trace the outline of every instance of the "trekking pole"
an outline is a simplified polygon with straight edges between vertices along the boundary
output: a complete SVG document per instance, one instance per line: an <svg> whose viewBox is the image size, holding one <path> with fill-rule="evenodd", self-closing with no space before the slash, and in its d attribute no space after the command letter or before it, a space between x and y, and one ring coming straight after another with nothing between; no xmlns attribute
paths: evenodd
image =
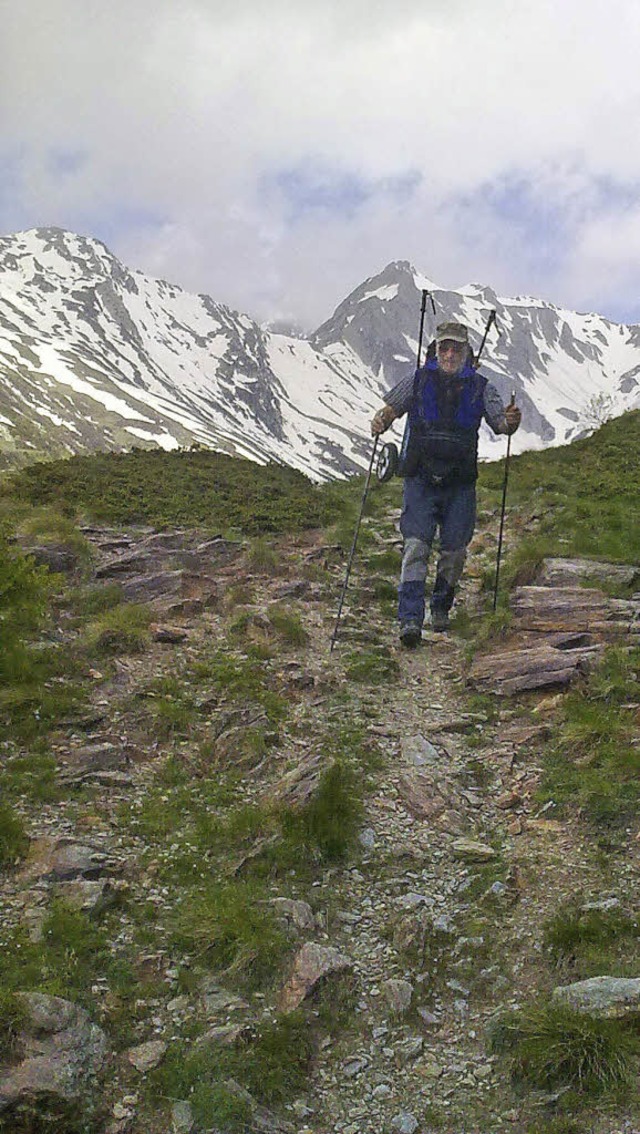
<svg viewBox="0 0 640 1134"><path fill-rule="evenodd" d="M511 433L508 437L504 477L502 501L497 556L495 584L493 602L493 612L496 612L497 604L500 564L502 545L505 514L507 487L509 463L510 459ZM515 392L513 390L510 405L515 405Z"/></svg>
<svg viewBox="0 0 640 1134"><path fill-rule="evenodd" d="M479 367L481 358L487 338L490 329L493 324L496 323L496 310L494 309L489 314L482 341L475 360L475 370ZM499 329L497 334L500 334Z"/></svg>
<svg viewBox="0 0 640 1134"><path fill-rule="evenodd" d="M421 313L419 335L417 357L416 366L416 370L420 370L425 315L427 298L430 298L434 317L437 318L436 308L432 293L426 289L422 289L422 294Z"/></svg>
<svg viewBox="0 0 640 1134"><path fill-rule="evenodd" d="M339 604L336 621L330 645L330 653L333 651L337 636L343 604L347 589L359 531L371 478L374 460L378 444L379 436L375 436L374 443L364 488L360 510L352 542Z"/></svg>

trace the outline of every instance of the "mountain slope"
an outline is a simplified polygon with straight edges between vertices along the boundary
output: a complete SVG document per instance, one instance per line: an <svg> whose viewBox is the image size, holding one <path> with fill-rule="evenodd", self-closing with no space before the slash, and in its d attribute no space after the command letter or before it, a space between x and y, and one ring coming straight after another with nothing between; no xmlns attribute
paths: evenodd
<svg viewBox="0 0 640 1134"><path fill-rule="evenodd" d="M257 461L280 460L321 480L366 466L370 453L369 420L388 386L415 366L421 289L428 286L434 296L438 319L456 318L468 323L477 348L490 309L496 309L501 338L490 332L482 366L506 399L513 388L524 411L524 425L517 437L516 450L563 443L593 424L594 413L621 413L640 404L640 327L617 326L596 315L581 316L529 298L504 299L475 284L454 292L438 288L404 261L390 263L383 272L360 285L309 339L273 332L203 295L192 295L171 284L126 269L101 242L50 227L0 239L0 458L5 467L45 456L152 445L170 449L198 443ZM480 441L482 456L499 455L504 441L485 430ZM425 342L434 329L431 316L425 329Z"/></svg>

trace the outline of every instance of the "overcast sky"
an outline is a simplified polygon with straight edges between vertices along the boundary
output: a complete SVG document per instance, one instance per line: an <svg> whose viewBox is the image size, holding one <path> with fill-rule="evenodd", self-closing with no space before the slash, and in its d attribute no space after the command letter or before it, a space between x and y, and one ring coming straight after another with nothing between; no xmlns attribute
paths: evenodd
<svg viewBox="0 0 640 1134"><path fill-rule="evenodd" d="M443 287L485 282L503 295L534 295L583 311L592 309L617 320L640 321L640 4L633 0L273 0L0 0L0 230L4 233L53 224L101 238L125 263L263 319L285 318L311 328L327 317L348 292L391 260L406 259Z"/></svg>

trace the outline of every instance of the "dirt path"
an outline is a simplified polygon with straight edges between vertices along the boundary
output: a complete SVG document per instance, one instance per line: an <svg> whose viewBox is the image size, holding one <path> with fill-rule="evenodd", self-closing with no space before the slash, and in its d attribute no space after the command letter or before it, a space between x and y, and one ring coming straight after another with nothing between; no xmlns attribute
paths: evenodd
<svg viewBox="0 0 640 1134"><path fill-rule="evenodd" d="M159 617L162 628L179 625L185 640L160 638L141 657L123 657L93 675L95 686L84 724L60 733L53 745L59 771L77 790L53 804L23 806L33 844L29 858L18 873L2 878L0 897L3 928L25 923L36 941L52 897L94 881L96 902L121 886L127 897L120 920L118 948L134 947L138 925L132 910L146 902L162 913L176 901L176 891L156 879L158 864L148 863L144 834L123 824L122 815L144 807L171 745L146 732L135 699L161 674L187 675L204 650L229 643L229 614L219 596L240 582L253 596L243 607L258 638L273 600L299 608L311 642L277 657L273 668L292 703L291 728L236 787L236 801L255 802L314 751L314 729L326 735L328 723L351 720L364 730L375 753L357 854L349 866L328 868L309 891L292 882L288 896L310 904L315 922L301 936L337 950L351 962L358 981L355 1009L348 1027L324 1036L307 1089L284 1112L295 1134L463 1133L482 1134L503 1128L526 1134L536 1114L548 1114L543 1096L518 1100L511 1090L504 1063L488 1053L486 1031L493 1015L554 984L542 948L543 922L578 893L585 902L614 897L630 905L638 891L640 843L630 835L625 854L604 857L578 817L558 819L535 799L553 704L546 693L496 701L471 696L463 642L454 635L425 634L422 647L414 652L399 651L391 618L374 602L366 564L355 574L354 595L335 654L328 654L341 561L317 539L290 543L287 567L271 575L233 561L233 549L217 550L216 603ZM137 1038L167 1041L198 1016L198 997L177 989L174 962L160 933L147 952L167 985L136 1026ZM138 1108L139 1088L116 1060L111 1094L134 1099L108 1128L115 1134L149 1130ZM389 666L390 680L353 682L348 675L353 658L373 652ZM593 1134L638 1131L604 1114L594 1117ZM104 564L115 551L105 534L94 538ZM148 578L158 559L140 554L140 579ZM206 572L197 585L192 571L190 603L201 601ZM221 1026L235 1019L224 1003L211 1022ZM144 538L133 532L118 553L129 555ZM320 581L308 581L300 566L316 563ZM110 989L95 986L97 1015ZM473 607L473 563L465 593ZM336 694L347 689L353 696L342 704ZM390 515L386 544L395 538ZM186 740L180 758L190 757Z"/></svg>

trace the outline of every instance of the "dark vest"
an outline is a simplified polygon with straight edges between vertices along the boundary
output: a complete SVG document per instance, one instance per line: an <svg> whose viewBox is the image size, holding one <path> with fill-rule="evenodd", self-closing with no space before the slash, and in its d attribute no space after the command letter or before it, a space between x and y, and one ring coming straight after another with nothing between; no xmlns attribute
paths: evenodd
<svg viewBox="0 0 640 1134"><path fill-rule="evenodd" d="M472 483L477 479L477 457L478 435L484 409L484 392L488 380L466 364L457 376L451 377L443 375L435 360L430 360L416 373L412 402L408 415L400 456L400 474L404 476L420 475L434 485L450 485Z"/></svg>

